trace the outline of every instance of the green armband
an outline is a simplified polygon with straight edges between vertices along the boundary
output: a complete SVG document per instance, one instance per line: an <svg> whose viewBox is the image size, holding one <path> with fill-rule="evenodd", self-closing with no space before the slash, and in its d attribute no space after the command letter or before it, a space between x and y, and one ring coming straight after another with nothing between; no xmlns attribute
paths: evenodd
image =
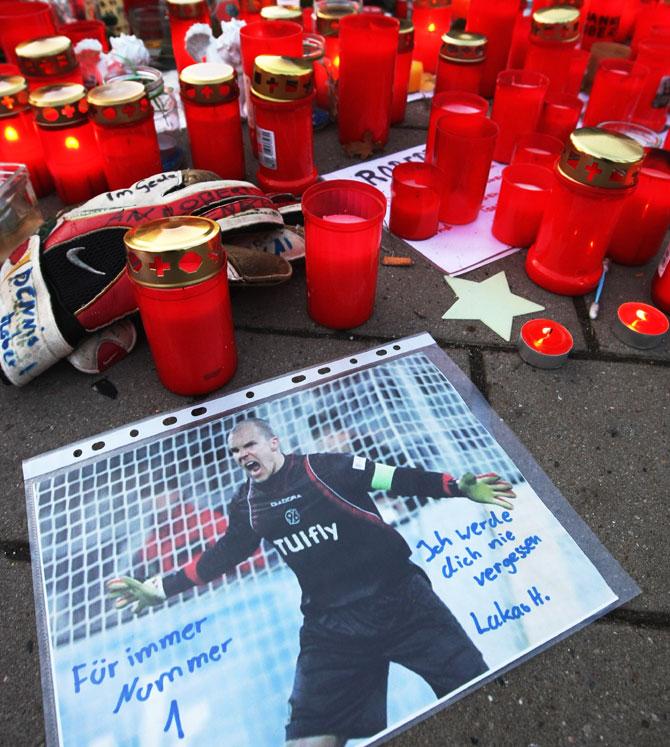
<svg viewBox="0 0 670 747"><path fill-rule="evenodd" d="M375 468L371 483L371 489L376 490L390 490L392 481L396 468L392 466L381 464L375 464Z"/></svg>

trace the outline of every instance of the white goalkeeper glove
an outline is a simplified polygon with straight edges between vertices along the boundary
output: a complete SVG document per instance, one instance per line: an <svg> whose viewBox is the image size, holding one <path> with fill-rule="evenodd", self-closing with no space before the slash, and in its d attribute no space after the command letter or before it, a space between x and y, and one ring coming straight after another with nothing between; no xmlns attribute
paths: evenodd
<svg viewBox="0 0 670 747"><path fill-rule="evenodd" d="M167 599L164 591L161 576L156 576L144 581L139 581L127 576L112 579L107 582L107 590L110 597L114 600L114 604L117 609L122 609L132 604L136 604L134 611L137 614L147 607L159 605Z"/></svg>

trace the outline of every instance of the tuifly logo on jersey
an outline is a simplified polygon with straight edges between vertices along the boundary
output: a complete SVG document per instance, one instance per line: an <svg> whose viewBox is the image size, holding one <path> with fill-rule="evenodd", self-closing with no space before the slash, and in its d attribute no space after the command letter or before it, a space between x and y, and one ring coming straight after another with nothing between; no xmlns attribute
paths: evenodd
<svg viewBox="0 0 670 747"><path fill-rule="evenodd" d="M300 514L297 508L291 508L285 511L285 518L288 524L294 526L300 523Z"/></svg>
<svg viewBox="0 0 670 747"><path fill-rule="evenodd" d="M278 538L273 540L274 545L278 548L282 555L286 556L290 553L296 553L326 541L338 541L338 531L336 521L329 525L325 525L317 524L288 536L282 538Z"/></svg>

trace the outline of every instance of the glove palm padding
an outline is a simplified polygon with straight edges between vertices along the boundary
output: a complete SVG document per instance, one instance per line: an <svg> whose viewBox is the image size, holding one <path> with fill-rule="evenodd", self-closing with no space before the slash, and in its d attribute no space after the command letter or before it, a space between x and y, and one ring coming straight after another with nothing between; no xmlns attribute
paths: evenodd
<svg viewBox="0 0 670 747"><path fill-rule="evenodd" d="M460 493L474 502L497 505L511 510L515 507L507 499L513 499L517 496L512 490L511 484L505 481L498 475L493 472L475 476L472 472L466 472L459 480L457 484Z"/></svg>

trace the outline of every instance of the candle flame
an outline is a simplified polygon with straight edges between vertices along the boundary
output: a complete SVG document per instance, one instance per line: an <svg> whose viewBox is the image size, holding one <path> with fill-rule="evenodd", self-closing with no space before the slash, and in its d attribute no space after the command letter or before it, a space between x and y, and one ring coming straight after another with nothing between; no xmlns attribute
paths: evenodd
<svg viewBox="0 0 670 747"><path fill-rule="evenodd" d="M553 328L549 326L545 326L547 327L543 327L541 331L543 336L539 338L533 342L534 346L537 348L541 347L544 342L550 337L553 332Z"/></svg>
<svg viewBox="0 0 670 747"><path fill-rule="evenodd" d="M333 63L334 67L339 68L340 64L340 56L338 55L333 59Z"/></svg>
<svg viewBox="0 0 670 747"><path fill-rule="evenodd" d="M648 314L645 310L641 309L637 309L635 314L637 318L633 320L629 327L635 331L640 323L641 322L646 322L648 319Z"/></svg>
<svg viewBox="0 0 670 747"><path fill-rule="evenodd" d="M432 32L431 33L435 32L436 28L436 24L431 22L428 26L428 32Z"/></svg>
<svg viewBox="0 0 670 747"><path fill-rule="evenodd" d="M65 140L65 147L68 149L77 150L80 146L79 142L77 138L73 136L68 136Z"/></svg>
<svg viewBox="0 0 670 747"><path fill-rule="evenodd" d="M5 139L9 142L15 142L19 140L19 135L17 131L14 127L10 126L6 126L4 131L4 135Z"/></svg>

